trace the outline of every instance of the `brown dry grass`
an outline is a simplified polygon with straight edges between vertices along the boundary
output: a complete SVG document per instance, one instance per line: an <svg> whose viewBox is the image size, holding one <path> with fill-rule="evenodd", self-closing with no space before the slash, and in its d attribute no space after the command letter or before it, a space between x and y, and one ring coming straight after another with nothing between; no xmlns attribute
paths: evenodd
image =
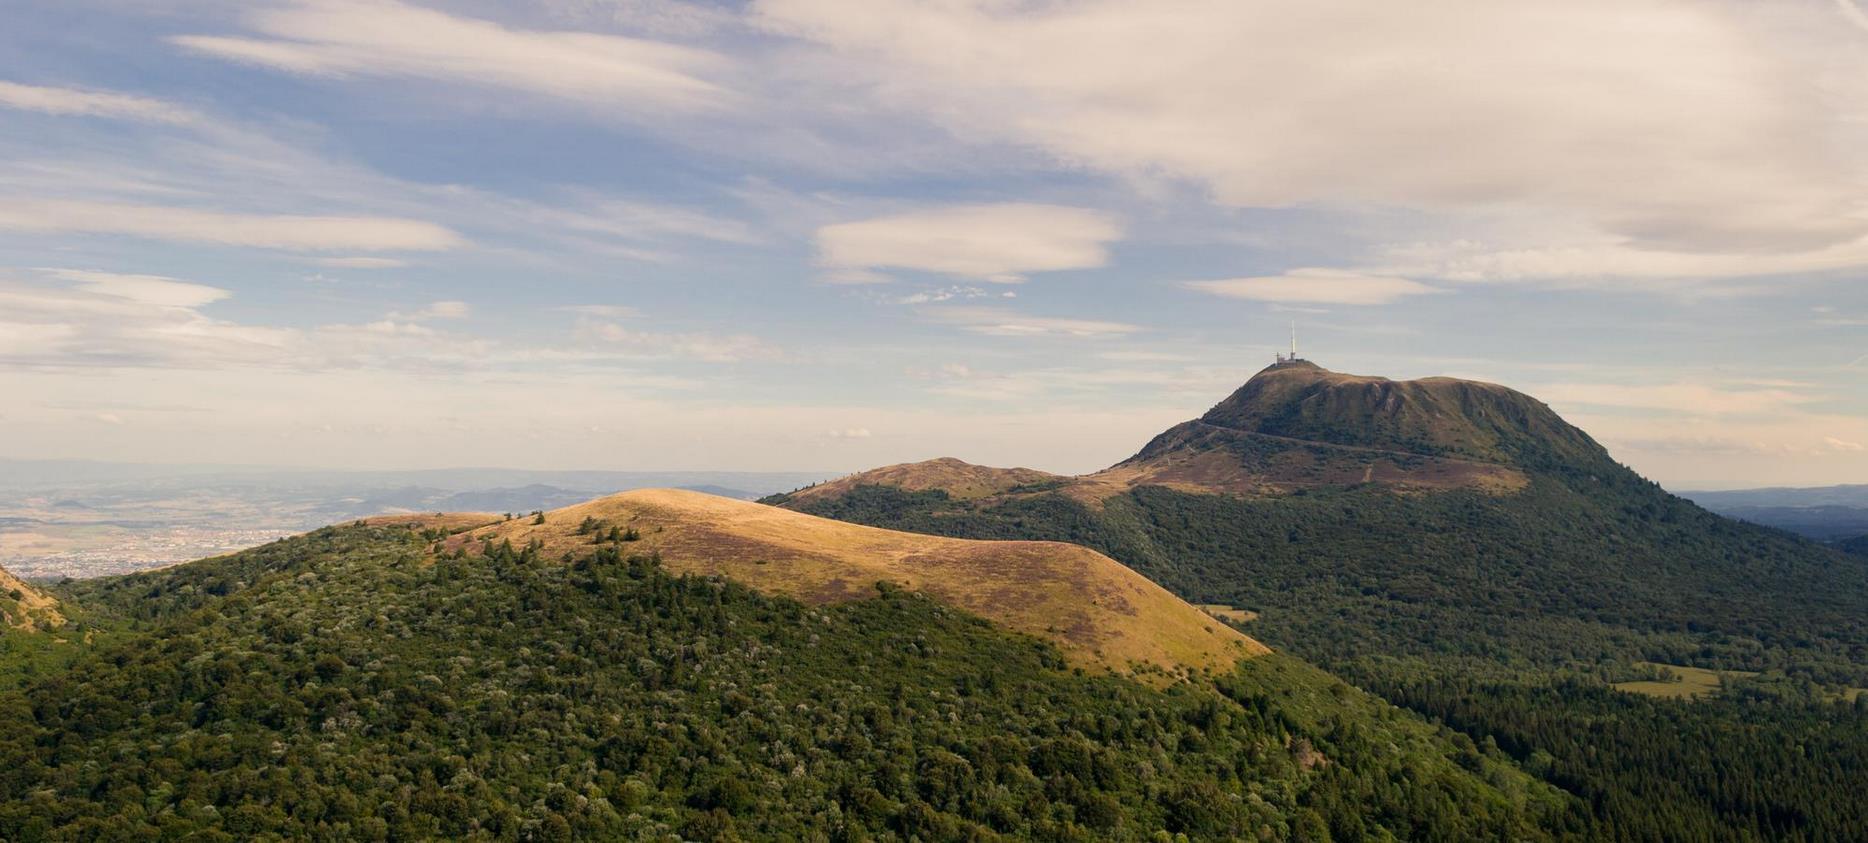
<svg viewBox="0 0 1868 843"><path fill-rule="evenodd" d="M501 521L502 516L488 513L410 513L373 516L361 519L366 524L373 526L406 526L416 529L440 528L446 530L461 530L484 526Z"/></svg>
<svg viewBox="0 0 1868 843"><path fill-rule="evenodd" d="M1239 608L1224 604L1200 604L1199 608L1216 617L1235 623L1246 623L1254 620L1258 617L1258 613L1253 611Z"/></svg>
<svg viewBox="0 0 1868 843"><path fill-rule="evenodd" d="M26 583L4 569L0 567L0 595L7 595L16 590L22 596L16 601L13 609L4 613L0 620L8 625L25 630L34 630L38 621L44 621L55 627L64 625L65 621L57 600Z"/></svg>
<svg viewBox="0 0 1868 843"><path fill-rule="evenodd" d="M444 547L477 550L482 539L510 540L516 548L538 540L547 559L593 551L592 538L575 534L585 517L639 532L642 539L622 545L628 553L657 553L672 572L724 576L758 589L818 604L875 597L877 582L888 581L921 592L1015 630L1052 640L1077 665L1126 672L1145 667L1173 672L1226 669L1241 658L1269 652L1263 645L1232 629L1112 559L1080 546L1054 542L974 541L892 531L825 519L775 507L681 490L635 490L547 513L542 526L525 517L491 525L450 538Z"/></svg>

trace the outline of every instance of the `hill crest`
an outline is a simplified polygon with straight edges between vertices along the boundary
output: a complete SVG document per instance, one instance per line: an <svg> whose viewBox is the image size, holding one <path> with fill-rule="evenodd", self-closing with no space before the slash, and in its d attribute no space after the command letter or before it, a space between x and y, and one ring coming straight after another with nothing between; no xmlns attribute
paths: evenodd
<svg viewBox="0 0 1868 843"><path fill-rule="evenodd" d="M487 544L510 541L515 548L536 544L545 558L585 554L610 541L627 554L656 554L670 572L724 576L760 590L814 603L834 603L876 596L877 583L886 581L929 595L1013 630L1052 640L1072 663L1123 672L1153 668L1169 672L1227 669L1239 659L1268 652L1266 648L1107 556L1077 545L1044 541L988 541L946 538L857 525L764 505L675 489L629 491L545 513L543 519L519 518L459 533L443 541L440 550L474 553Z"/></svg>
<svg viewBox="0 0 1868 843"><path fill-rule="evenodd" d="M1027 468L999 468L973 464L951 457L943 457L923 461L890 465L849 475L792 492L789 496L800 499L841 495L861 485L885 485L912 492L939 489L955 499L975 499L1009 492L1023 487L1068 482L1075 478Z"/></svg>

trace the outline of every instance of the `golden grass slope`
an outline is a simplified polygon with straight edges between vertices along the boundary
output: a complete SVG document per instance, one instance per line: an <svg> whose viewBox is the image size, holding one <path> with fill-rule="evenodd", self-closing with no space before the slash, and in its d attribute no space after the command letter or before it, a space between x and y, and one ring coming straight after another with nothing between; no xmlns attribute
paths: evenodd
<svg viewBox="0 0 1868 843"><path fill-rule="evenodd" d="M7 626L27 630L37 629L40 621L51 627L61 626L65 621L57 600L22 581L4 569L0 567L0 622Z"/></svg>
<svg viewBox="0 0 1868 843"><path fill-rule="evenodd" d="M450 532L485 526L503 520L501 515L471 512L456 512L452 513L410 513L373 516L361 519L362 523L374 526L405 526L414 529L439 529Z"/></svg>
<svg viewBox="0 0 1868 843"><path fill-rule="evenodd" d="M547 513L543 525L522 517L452 536L443 547L474 553L484 540L512 542L515 548L540 541L547 559L593 552L593 537L576 533L585 518L639 533L641 539L623 544L626 553L659 553L665 567L674 572L727 577L760 590L818 604L875 597L877 582L888 581L959 607L1013 630L1049 639L1076 665L1129 673L1154 667L1171 673L1226 669L1240 660L1269 650L1112 559L1080 546L1054 542L965 540L880 529L826 519L759 504L682 490L655 489L630 491Z"/></svg>

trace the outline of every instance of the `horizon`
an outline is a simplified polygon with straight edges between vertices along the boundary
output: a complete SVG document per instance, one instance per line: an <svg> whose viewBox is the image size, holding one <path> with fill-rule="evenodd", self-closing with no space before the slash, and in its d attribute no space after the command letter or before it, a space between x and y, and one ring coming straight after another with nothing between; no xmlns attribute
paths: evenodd
<svg viewBox="0 0 1868 843"><path fill-rule="evenodd" d="M1673 490L1861 483L1868 466L1868 20L1852 2L1452 4L1430 10L1179 0L1165 5L627 0L511 4L342 0L141 4L87 0L15 10L0 43L0 432L20 457L410 471L513 464L518 470L853 471L943 456L1078 475L1114 464L1170 425L1198 416L1284 349L1294 320L1306 354L1339 373L1491 380L1543 400L1635 470Z"/></svg>

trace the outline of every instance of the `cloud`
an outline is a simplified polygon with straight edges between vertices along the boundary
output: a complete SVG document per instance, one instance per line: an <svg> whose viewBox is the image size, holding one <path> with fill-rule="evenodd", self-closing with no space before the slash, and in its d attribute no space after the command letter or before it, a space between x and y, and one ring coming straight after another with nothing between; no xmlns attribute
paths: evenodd
<svg viewBox="0 0 1868 843"><path fill-rule="evenodd" d="M851 428L835 429L828 431L826 435L833 439L866 439L871 438L871 431L867 428L855 427Z"/></svg>
<svg viewBox="0 0 1868 843"><path fill-rule="evenodd" d="M164 206L27 198L0 198L0 229L38 233L84 233L124 235L163 240L302 251L337 249L382 250L440 250L460 246L465 241L445 227L416 220L374 217L253 215Z"/></svg>
<svg viewBox="0 0 1868 843"><path fill-rule="evenodd" d="M75 287L0 283L0 359L0 368L218 367L228 365L284 365L290 363L295 334L289 330L244 325L208 317L195 308L225 298L226 291L167 278L60 270L51 274L79 282Z"/></svg>
<svg viewBox="0 0 1868 843"><path fill-rule="evenodd" d="M1319 268L1299 268L1280 275L1184 282L1185 287L1220 296L1266 302L1350 305L1374 305L1387 304L1405 297L1441 293L1445 290L1403 278L1360 274L1349 271Z"/></svg>
<svg viewBox="0 0 1868 843"><path fill-rule="evenodd" d="M1849 240L1818 248L1777 252L1726 252L1713 249L1698 251L1647 247L1619 238L1595 237L1564 232L1556 224L1542 230L1533 222L1520 231L1507 231L1496 241L1467 239L1411 244L1386 249L1365 271L1470 283L1510 282L1544 282L1561 286L1629 289L1626 280L1662 282L1662 286L1689 287L1738 278L1830 271L1868 265L1868 238Z"/></svg>
<svg viewBox="0 0 1868 843"><path fill-rule="evenodd" d="M943 302L958 299L969 299L986 297L994 295L981 288L961 285L957 285L938 289L921 291L904 296L896 300L898 304L915 305Z"/></svg>
<svg viewBox="0 0 1868 843"><path fill-rule="evenodd" d="M196 121L199 116L188 109L160 100L111 92L27 85L0 80L0 106L55 115L115 118L157 123L184 124Z"/></svg>
<svg viewBox="0 0 1868 843"><path fill-rule="evenodd" d="M556 310L588 316L607 318L633 318L641 315L637 308L619 305L597 304L572 305L553 308Z"/></svg>
<svg viewBox="0 0 1868 843"><path fill-rule="evenodd" d="M1787 43L1742 5L1671 2L1476 0L1436 3L1180 0L1027 4L974 0L930 4L903 0L757 0L754 18L769 31L823 46L822 70L887 109L929 120L964 140L1044 149L1065 167L1087 167L1140 180L1181 180L1203 186L1218 202L1242 207L1368 207L1487 213L1539 207L1641 249L1727 253L1809 250L1858 239L1868 230L1860 199L1862 157L1848 145L1851 93L1817 94L1805 44ZM1833 37L1805 18L1798 21L1819 37Z"/></svg>
<svg viewBox="0 0 1868 843"><path fill-rule="evenodd" d="M471 308L466 302L455 300L435 301L421 309L407 314L391 313L389 319L403 319L416 322L439 319L454 320L467 318L471 313Z"/></svg>
<svg viewBox="0 0 1868 843"><path fill-rule="evenodd" d="M1026 273L1092 268L1104 265L1108 259L1106 244L1121 237L1122 229L1112 216L1087 209L1043 204L1009 203L947 206L825 226L816 232L820 263L834 272L864 272L880 268L919 270L999 283L1023 282Z"/></svg>
<svg viewBox="0 0 1868 843"><path fill-rule="evenodd" d="M42 271L56 278L77 282L79 287L89 292L161 307L184 308L192 309L227 298L232 294L224 289L153 275L123 274L83 270L51 268Z"/></svg>
<svg viewBox="0 0 1868 843"><path fill-rule="evenodd" d="M1833 437L1827 436L1823 438L1824 443L1831 449L1836 451L1855 452L1862 452L1868 449L1863 444L1851 441L1847 441Z"/></svg>
<svg viewBox="0 0 1868 843"><path fill-rule="evenodd" d="M1865 12L1851 0L1835 0L1835 4L1846 20L1855 26L1868 32L1868 13Z"/></svg>
<svg viewBox="0 0 1868 843"><path fill-rule="evenodd" d="M1713 416L1783 414L1796 405L1811 403L1819 399L1810 393L1784 388L1717 385L1691 382L1642 385L1573 383L1550 384L1535 389L1535 395L1549 403L1659 411L1676 414Z"/></svg>
<svg viewBox="0 0 1868 843"><path fill-rule="evenodd" d="M625 27L635 31L668 36L694 37L738 26L741 22L737 14L728 9L675 0L544 0L545 5L559 15L576 20L593 19Z"/></svg>
<svg viewBox="0 0 1868 843"><path fill-rule="evenodd" d="M1140 326L1108 321L1029 316L998 308L946 306L929 308L924 311L928 318L939 323L958 326L967 331L990 336L1019 337L1107 338L1124 336L1140 331Z"/></svg>
<svg viewBox="0 0 1868 843"><path fill-rule="evenodd" d="M318 371L359 368L416 370L455 369L489 359L493 346L476 338L446 333L397 315L365 324L337 324L305 329L249 324L207 316L199 308L229 298L227 290L165 277L63 269L40 271L60 284L0 282L0 370L41 370L186 369L223 371L246 369ZM461 313L455 303L437 303L434 314Z"/></svg>
<svg viewBox="0 0 1868 843"><path fill-rule="evenodd" d="M336 257L318 258L313 261L316 265L338 268L365 269L380 269L399 268L407 266L408 262L400 259L360 256L347 256L345 257Z"/></svg>
<svg viewBox="0 0 1868 843"><path fill-rule="evenodd" d="M605 106L636 105L685 110L713 106L731 95L702 76L722 71L725 61L703 50L644 39L571 31L527 31L388 0L302 0L247 13L242 22L260 37L185 35L171 39L180 47L203 54L302 75L407 78L469 83Z"/></svg>

